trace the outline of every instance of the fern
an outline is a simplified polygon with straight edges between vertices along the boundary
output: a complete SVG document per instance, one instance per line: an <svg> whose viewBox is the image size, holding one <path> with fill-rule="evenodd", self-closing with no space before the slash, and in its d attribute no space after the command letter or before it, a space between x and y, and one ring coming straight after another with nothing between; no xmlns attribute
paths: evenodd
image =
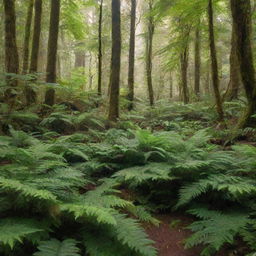
<svg viewBox="0 0 256 256"><path fill-rule="evenodd" d="M179 201L176 207L179 207L188 203L192 200L207 192L211 190L221 191L229 193L234 199L241 198L247 195L251 195L256 193L256 185L254 181L249 179L233 176L218 174L212 175L204 179L198 181L181 188Z"/></svg>
<svg viewBox="0 0 256 256"><path fill-rule="evenodd" d="M115 218L113 216L113 210L106 208L94 206L82 203L73 203L71 204L62 204L61 206L61 210L64 211L72 213L76 219L81 218L79 217L84 217L96 219L98 223L102 223L112 225L117 225Z"/></svg>
<svg viewBox="0 0 256 256"><path fill-rule="evenodd" d="M217 251L226 243L232 244L236 235L250 222L248 214L244 213L235 212L227 213L223 213L216 211L210 211L204 208L200 208L198 209L194 209L187 211L192 214L204 220L194 221L188 228L195 233L191 237L186 240L186 248L190 248L203 243L207 247L202 251L201 255L208 256Z"/></svg>
<svg viewBox="0 0 256 256"><path fill-rule="evenodd" d="M127 183L130 183L134 185L138 185L144 183L148 181L170 181L177 178L171 176L170 173L170 165L166 163L150 163L144 166L137 166L125 169L122 170L113 175L113 177L118 178L117 179Z"/></svg>
<svg viewBox="0 0 256 256"><path fill-rule="evenodd" d="M136 220L131 219L122 214L116 214L115 217L117 225L109 227L105 232L99 229L98 232L96 230L96 235L100 238L97 243L90 235L90 230L86 230L84 234L85 240L85 244L90 255L95 256L102 256L119 255L126 256L124 255L143 256L153 256L157 255L156 249L152 245L152 241L148 239L143 229L139 225Z"/></svg>
<svg viewBox="0 0 256 256"><path fill-rule="evenodd" d="M144 231L135 220L127 218L126 217L125 215L120 215L120 214L116 216L117 226L116 224L116 229L115 231L117 235L117 239L123 243L124 244L126 244L135 251L143 255L148 256L152 256L156 255L156 250L152 245L152 241L148 239L144 232Z"/></svg>
<svg viewBox="0 0 256 256"><path fill-rule="evenodd" d="M67 239L63 241L62 242L56 239L52 239L48 241L41 242L38 247L39 251L33 254L35 256L80 256L79 251L80 251L77 245L78 242L72 239Z"/></svg>
<svg viewBox="0 0 256 256"><path fill-rule="evenodd" d="M50 192L46 190L40 190L31 186L31 185L22 184L22 183L16 180L12 179L8 179L0 177L0 190L8 192L6 191L19 193L26 197L28 197L40 200L45 200L50 201L54 203L58 201L57 200L55 196Z"/></svg>
<svg viewBox="0 0 256 256"><path fill-rule="evenodd" d="M39 224L34 221L30 219L20 219L22 218L17 219L13 219L7 218L9 219L1 219L0 222L0 231L1 229L0 236L0 244L7 245L11 247L12 250L16 242L22 242L24 238L26 238L30 235L35 234L35 233L44 231L40 226Z"/></svg>

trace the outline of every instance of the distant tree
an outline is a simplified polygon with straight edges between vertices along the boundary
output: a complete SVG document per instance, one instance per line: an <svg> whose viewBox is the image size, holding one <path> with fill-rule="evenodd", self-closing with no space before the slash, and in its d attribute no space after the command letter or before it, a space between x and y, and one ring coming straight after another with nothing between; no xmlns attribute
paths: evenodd
<svg viewBox="0 0 256 256"><path fill-rule="evenodd" d="M240 70L243 84L248 102L248 106L244 115L240 120L238 126L239 128L243 128L247 126L255 125L255 118L251 118L256 112L256 88L255 71L253 61L252 38L252 31L251 4L249 0L244 1L238 0L231 0L231 7L235 33L236 35L237 50Z"/></svg>
<svg viewBox="0 0 256 256"><path fill-rule="evenodd" d="M15 0L4 0L3 2L4 6L5 22L5 69L6 73L11 74L18 74L19 72L19 59L17 46L16 39L16 23L15 4ZM13 94L11 89L10 88L6 90L5 95L6 101L11 101L14 97L15 99L15 94ZM8 75L6 76L8 85L13 86L17 86L17 80L12 78Z"/></svg>
<svg viewBox="0 0 256 256"><path fill-rule="evenodd" d="M134 76L135 56L135 33L136 27L135 29L136 23L136 0L131 0L131 4L130 23L130 34L129 53L129 59L128 78L128 97L129 103L128 110L132 110L134 106Z"/></svg>
<svg viewBox="0 0 256 256"><path fill-rule="evenodd" d="M109 109L109 113L108 117L110 121L115 121L118 119L119 115L119 105L120 75L121 53L121 28L120 5L120 0L112 0L112 45L111 64L110 87L110 96Z"/></svg>
<svg viewBox="0 0 256 256"><path fill-rule="evenodd" d="M28 4L26 21L25 28L24 38L23 51L23 64L22 73L25 74L26 74L28 70L29 58L29 49L31 30L32 20L33 12L34 0L28 0Z"/></svg>
<svg viewBox="0 0 256 256"><path fill-rule="evenodd" d="M102 93L102 29L103 11L103 0L100 0L99 11L98 31L98 85L97 87L98 95L101 95Z"/></svg>
<svg viewBox="0 0 256 256"><path fill-rule="evenodd" d="M32 48L31 53L30 66L29 73L36 73L38 68L38 61L40 42L41 27L42 11L42 0L35 0L34 11L34 24L33 33ZM36 102L36 96L37 96L35 92L31 87L27 86L25 89L25 92L27 105L30 105Z"/></svg>
<svg viewBox="0 0 256 256"><path fill-rule="evenodd" d="M199 23L196 28L195 33L195 43L194 48L195 46L194 52L195 56L194 54L194 92L195 94L198 99L200 98L200 85L201 67L201 51L200 46L201 48L200 35L200 28Z"/></svg>
<svg viewBox="0 0 256 256"><path fill-rule="evenodd" d="M33 33L32 48L31 53L30 68L29 72L32 73L33 73L37 72L38 62L39 49L40 41L41 27L42 9L42 0L35 0L34 11L34 22Z"/></svg>
<svg viewBox="0 0 256 256"><path fill-rule="evenodd" d="M57 55L58 37L59 31L60 9L60 0L51 0L51 4L50 25L49 32L48 47L47 64L46 73L47 71L46 78L46 82L49 83L56 83L56 71ZM52 87L46 91L45 98L45 104L52 106L54 104L55 100L55 91Z"/></svg>
<svg viewBox="0 0 256 256"><path fill-rule="evenodd" d="M153 0L149 0L148 2L149 6L148 23L148 30L146 40L146 73L148 90L150 106L153 106L154 104L154 94L152 78L152 63L153 43L153 38L155 30L154 17L152 14L153 6Z"/></svg>
<svg viewBox="0 0 256 256"><path fill-rule="evenodd" d="M189 94L187 72L188 74L188 67L189 49L189 41L190 27L187 26L187 24L184 28L182 32L183 38L182 48L180 54L180 61L181 79L181 86L180 86L182 97L181 97L185 105L189 103Z"/></svg>
<svg viewBox="0 0 256 256"><path fill-rule="evenodd" d="M215 40L214 30L213 17L213 9L212 0L209 0L208 7L209 36L210 50L211 55L212 77L213 89L215 97L217 113L218 113L218 117L219 121L223 121L224 119L224 114L222 106L222 102L219 89L219 81L218 66L216 49Z"/></svg>
<svg viewBox="0 0 256 256"><path fill-rule="evenodd" d="M239 62L237 50L237 43L236 34L234 26L234 24L233 22L232 29L231 43L230 62L230 78L226 94L225 95L225 100L230 101L238 98L238 93L242 83L241 79L241 75Z"/></svg>
<svg viewBox="0 0 256 256"><path fill-rule="evenodd" d="M171 71L170 74L170 89L169 87L170 91L170 99L174 98L173 97L173 75Z"/></svg>

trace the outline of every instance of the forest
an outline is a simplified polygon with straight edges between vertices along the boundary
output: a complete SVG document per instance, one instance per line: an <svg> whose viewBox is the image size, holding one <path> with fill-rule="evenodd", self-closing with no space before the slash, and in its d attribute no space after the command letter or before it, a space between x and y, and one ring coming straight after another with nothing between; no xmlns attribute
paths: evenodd
<svg viewBox="0 0 256 256"><path fill-rule="evenodd" d="M256 77L255 73L256 51L256 0L0 0L0 231L0 256L256 256Z"/></svg>

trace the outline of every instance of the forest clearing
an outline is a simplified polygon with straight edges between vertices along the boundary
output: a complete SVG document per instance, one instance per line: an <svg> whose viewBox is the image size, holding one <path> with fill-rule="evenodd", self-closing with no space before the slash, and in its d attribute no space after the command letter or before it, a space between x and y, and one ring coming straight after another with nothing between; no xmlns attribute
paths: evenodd
<svg viewBox="0 0 256 256"><path fill-rule="evenodd" d="M0 0L0 105L0 256L256 256L256 81L255 72L256 50L256 0Z"/></svg>

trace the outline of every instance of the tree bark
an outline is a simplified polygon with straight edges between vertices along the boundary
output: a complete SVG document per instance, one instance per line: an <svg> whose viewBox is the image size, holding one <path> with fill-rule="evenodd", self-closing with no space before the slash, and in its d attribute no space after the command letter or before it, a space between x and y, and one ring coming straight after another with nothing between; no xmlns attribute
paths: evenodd
<svg viewBox="0 0 256 256"><path fill-rule="evenodd" d="M112 0L112 45L111 64L110 87L110 91L109 112L108 117L110 121L117 121L117 120L119 116L119 99L120 75L121 53L121 29L120 6L120 0Z"/></svg>
<svg viewBox="0 0 256 256"><path fill-rule="evenodd" d="M148 33L146 41L146 70L147 82L149 98L150 106L153 106L154 104L154 93L152 79L152 59L153 43L154 29L155 31L154 19L150 12L148 19ZM151 0L149 0L149 11L151 12L153 8L153 1Z"/></svg>
<svg viewBox="0 0 256 256"><path fill-rule="evenodd" d="M170 99L174 98L173 97L173 76L171 71L170 73Z"/></svg>
<svg viewBox="0 0 256 256"><path fill-rule="evenodd" d="M237 43L237 51L242 80L248 102L248 105L244 115L239 121L238 128L243 128L247 126L255 125L255 118L253 121L252 115L256 113L256 88L255 71L253 62L252 39L252 27L251 8L251 4L249 0L245 1L237 0L231 0L231 8L233 20Z"/></svg>
<svg viewBox="0 0 256 256"><path fill-rule="evenodd" d="M35 73L37 72L38 62L39 49L40 41L41 27L42 9L42 0L35 0L34 12L34 23L33 34L32 47L30 64L30 68L29 72L31 73Z"/></svg>
<svg viewBox="0 0 256 256"><path fill-rule="evenodd" d="M58 37L59 29L60 7L60 0L52 0L51 3L50 25L49 31L48 48L47 62L46 77L46 82L49 83L56 83L56 61L57 57ZM55 91L52 87L46 91L45 100L45 104L50 105L50 106L54 105L55 99Z"/></svg>
<svg viewBox="0 0 256 256"><path fill-rule="evenodd" d="M33 12L34 0L29 0L28 3L27 15L26 19L25 32L24 36L23 53L23 66L22 73L25 74L26 74L28 70L29 58L29 49L31 30L32 20Z"/></svg>
<svg viewBox="0 0 256 256"><path fill-rule="evenodd" d="M230 79L227 91L225 96L225 100L230 101L231 101L238 98L239 86L240 88L241 82L241 75L238 57L237 48L237 42L235 30L234 25L233 23L232 28L231 48L230 59Z"/></svg>
<svg viewBox="0 0 256 256"><path fill-rule="evenodd" d="M180 59L181 77L181 82L182 96L184 104L188 104L189 102L189 95L188 88L187 77L188 63L188 59L189 53L188 46L186 46L182 51L182 53L180 55Z"/></svg>
<svg viewBox="0 0 256 256"><path fill-rule="evenodd" d="M76 51L75 54L75 68L85 68L85 52L80 50L78 51ZM84 75L84 71L83 69L83 73Z"/></svg>
<svg viewBox="0 0 256 256"><path fill-rule="evenodd" d="M128 109L129 111L133 109L134 107L134 76L135 56L135 42L136 18L136 0L131 0L131 5L130 24L130 35L129 54L129 59L128 78L128 93L127 98L129 101Z"/></svg>
<svg viewBox="0 0 256 256"><path fill-rule="evenodd" d="M194 92L198 100L200 97L200 85L201 67L201 52L200 48L201 44L200 39L200 26L198 25L195 32L195 47L194 52L195 56L194 63L195 70L194 71Z"/></svg>
<svg viewBox="0 0 256 256"><path fill-rule="evenodd" d="M98 84L97 88L98 94L100 97L102 94L102 29L103 11L103 0L100 1L99 11L99 15L98 32Z"/></svg>
<svg viewBox="0 0 256 256"><path fill-rule="evenodd" d="M35 0L34 11L34 26L33 30L32 49L31 53L30 66L29 73L33 74L37 72L38 66L38 61L40 42L41 29L42 9L42 0ZM27 105L30 105L35 103L37 99L35 91L30 87L26 86L25 91Z"/></svg>
<svg viewBox="0 0 256 256"><path fill-rule="evenodd" d="M92 72L92 66L93 56L91 52L89 54L89 68L88 72L89 76L89 89L92 90L93 80L93 76L94 76Z"/></svg>
<svg viewBox="0 0 256 256"><path fill-rule="evenodd" d="M220 94L219 87L220 82L219 81L218 66L216 49L215 42L214 30L213 19L213 11L212 0L209 0L208 9L209 32L209 37L210 49L211 57L212 75L212 79L214 94L215 95L216 107L219 121L223 121L224 119L224 114L222 106L222 102Z"/></svg>
<svg viewBox="0 0 256 256"><path fill-rule="evenodd" d="M19 70L19 59L17 46L16 39L16 25L15 4L15 0L4 0L3 2L4 6L5 20L5 69L6 73L8 73L6 77L7 85L10 86L16 87L17 85L17 81L16 79L11 77L9 74L18 74ZM15 94L13 94L11 89L10 88L6 90L5 95L6 101L8 102L15 98Z"/></svg>

